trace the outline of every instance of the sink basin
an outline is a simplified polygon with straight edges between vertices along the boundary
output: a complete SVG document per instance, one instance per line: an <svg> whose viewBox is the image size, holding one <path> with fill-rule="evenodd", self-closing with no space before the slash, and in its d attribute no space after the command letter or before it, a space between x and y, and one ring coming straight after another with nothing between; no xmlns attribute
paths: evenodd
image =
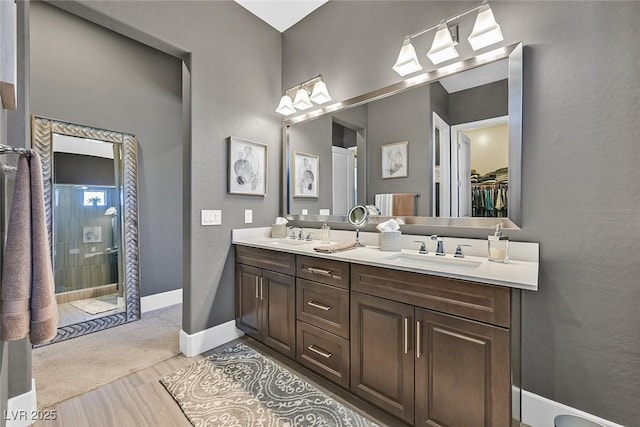
<svg viewBox="0 0 640 427"><path fill-rule="evenodd" d="M385 258L386 260L399 262L408 265L419 265L427 267L449 267L459 269L459 268L472 270L480 266L482 262L461 258L441 257L441 256L421 254L397 253L399 254L394 254Z"/></svg>
<svg viewBox="0 0 640 427"><path fill-rule="evenodd" d="M309 244L314 242L310 241L301 240L287 239L271 239L264 242L268 243L267 244L279 246L296 246Z"/></svg>

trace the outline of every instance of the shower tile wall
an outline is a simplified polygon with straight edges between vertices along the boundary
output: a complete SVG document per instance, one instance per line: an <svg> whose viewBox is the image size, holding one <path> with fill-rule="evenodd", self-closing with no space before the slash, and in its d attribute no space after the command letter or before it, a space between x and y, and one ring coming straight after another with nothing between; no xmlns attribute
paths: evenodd
<svg viewBox="0 0 640 427"><path fill-rule="evenodd" d="M76 188L72 185L54 185L54 265L55 287L56 293L72 291L110 284L117 283L117 253L105 254L105 250L114 246L112 234L112 216L103 215L109 206L118 206L115 187L90 186L86 189ZM106 206L84 206L84 191L104 190L106 194ZM101 227L101 242L83 243L83 227Z"/></svg>

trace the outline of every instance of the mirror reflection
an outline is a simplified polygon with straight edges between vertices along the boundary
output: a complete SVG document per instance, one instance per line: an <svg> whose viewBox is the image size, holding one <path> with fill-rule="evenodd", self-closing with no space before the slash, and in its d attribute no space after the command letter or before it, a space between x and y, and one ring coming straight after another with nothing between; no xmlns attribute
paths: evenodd
<svg viewBox="0 0 640 427"><path fill-rule="evenodd" d="M319 194L317 198L305 199L294 197L288 192L287 213L291 215L331 215L339 222L355 204L365 205L381 216L460 218L510 218L510 199L519 202L520 125L521 77L516 73L521 67L521 45L512 45L499 56L478 66L459 67L462 71L403 91L389 89L390 95L380 95L388 88L362 96L372 100L352 107L286 125L288 153L301 151L319 156ZM402 166L397 173L391 173L390 162ZM513 211L512 220L519 220L519 209ZM510 69L516 70L510 81ZM515 184L509 189L509 181Z"/></svg>
<svg viewBox="0 0 640 427"><path fill-rule="evenodd" d="M53 230L53 261L56 296L58 303L61 327L125 311L121 262L121 205L120 201L121 187L121 145L108 142L57 134L53 134Z"/></svg>

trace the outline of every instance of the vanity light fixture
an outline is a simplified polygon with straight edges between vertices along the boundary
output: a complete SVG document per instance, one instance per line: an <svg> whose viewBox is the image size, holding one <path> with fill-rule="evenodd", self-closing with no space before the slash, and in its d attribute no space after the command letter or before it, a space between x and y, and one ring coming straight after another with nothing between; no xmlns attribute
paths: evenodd
<svg viewBox="0 0 640 427"><path fill-rule="evenodd" d="M288 116L297 112L306 110L312 107L314 103L319 105L331 101L326 83L322 80L322 76L319 75L287 90L281 99L276 111L284 116ZM292 102L292 95L294 97Z"/></svg>
<svg viewBox="0 0 640 427"><path fill-rule="evenodd" d="M422 70L411 40L432 30L436 30L435 36L427 56L434 65L441 63L459 56L455 48L457 41L452 37L449 24L472 12L479 11L471 34L468 39L471 46L474 51L494 44L504 40L500 27L495 20L493 13L487 1L480 4L469 9L457 15L453 16L413 34L407 35L404 40L397 60L393 67L397 73L403 76Z"/></svg>
<svg viewBox="0 0 640 427"><path fill-rule="evenodd" d="M458 57L459 55L454 46L454 42L446 22L441 22L438 27L435 37L430 50L428 51L427 56L431 61L435 65L448 60Z"/></svg>

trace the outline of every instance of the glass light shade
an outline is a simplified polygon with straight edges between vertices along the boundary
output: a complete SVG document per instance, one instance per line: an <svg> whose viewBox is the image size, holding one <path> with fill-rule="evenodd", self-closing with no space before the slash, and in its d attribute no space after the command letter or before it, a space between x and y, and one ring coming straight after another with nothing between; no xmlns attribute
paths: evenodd
<svg viewBox="0 0 640 427"><path fill-rule="evenodd" d="M326 84L321 80L316 82L313 88L312 93L309 99L317 104L322 104L327 102L332 99L328 92Z"/></svg>
<svg viewBox="0 0 640 427"><path fill-rule="evenodd" d="M104 214L104 215L108 216L117 214L117 211L115 207L111 206L112 207L107 208Z"/></svg>
<svg viewBox="0 0 640 427"><path fill-rule="evenodd" d="M495 20L493 13L489 5L485 5L480 9L471 34L468 39L471 46L474 51L499 42L503 40L503 36L500 27Z"/></svg>
<svg viewBox="0 0 640 427"><path fill-rule="evenodd" d="M434 65L458 57L459 55L454 46L453 40L446 23L441 23L438 28L431 48L427 54L428 57Z"/></svg>
<svg viewBox="0 0 640 427"><path fill-rule="evenodd" d="M277 108L276 111L277 112L283 115L287 116L292 114L296 112L295 108L293 107L291 98L288 95L284 95L281 99Z"/></svg>
<svg viewBox="0 0 640 427"><path fill-rule="evenodd" d="M305 88L300 88L297 92L295 98L293 102L293 106L298 110L305 110L313 106L309 98L309 94L307 92Z"/></svg>
<svg viewBox="0 0 640 427"><path fill-rule="evenodd" d="M417 57L415 49L411 43L410 36L405 37L405 38L402 46L397 60L393 67L393 68L399 75L404 76L420 70L422 69Z"/></svg>

